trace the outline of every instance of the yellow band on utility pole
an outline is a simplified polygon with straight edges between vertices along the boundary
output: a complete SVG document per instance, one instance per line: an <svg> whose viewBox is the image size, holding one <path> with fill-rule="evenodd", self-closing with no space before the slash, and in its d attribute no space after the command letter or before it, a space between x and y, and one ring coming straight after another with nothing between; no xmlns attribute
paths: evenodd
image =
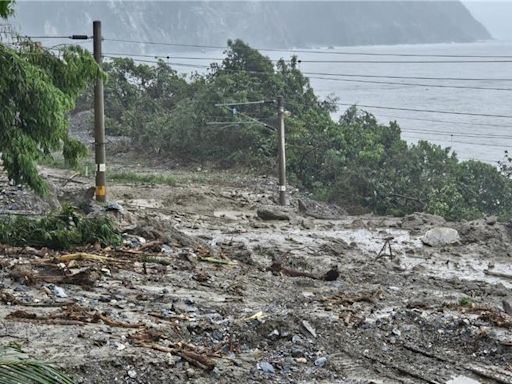
<svg viewBox="0 0 512 384"><path fill-rule="evenodd" d="M105 196L106 194L106 186L104 185L100 185L102 186L96 186L96 196Z"/></svg>

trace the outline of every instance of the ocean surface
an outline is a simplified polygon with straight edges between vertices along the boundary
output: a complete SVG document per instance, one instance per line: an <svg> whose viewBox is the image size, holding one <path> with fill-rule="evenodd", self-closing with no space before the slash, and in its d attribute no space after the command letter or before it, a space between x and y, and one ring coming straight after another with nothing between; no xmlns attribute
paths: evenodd
<svg viewBox="0 0 512 384"><path fill-rule="evenodd" d="M302 63L301 68L304 72L357 74L362 75L482 79L486 80L467 80L461 81L447 80L407 79L361 77L342 77L342 79L415 84L422 86L410 85L368 83L312 78L311 83L318 94L324 97L330 94L336 95L341 103L396 108L506 116L510 117L479 116L373 108L364 108L375 115L382 124L396 119L402 129L402 137L412 143L424 139L453 149L461 160L474 159L495 163L503 158L505 150L512 151L512 43L486 42L467 44L406 45L394 46L336 48L348 52L416 54L426 55L511 56L507 58L486 58L405 57L345 55L307 54L299 55L305 60L322 60L326 57L335 59L370 61L500 61L503 62L467 63ZM487 89L448 88L452 86L482 88L498 88L494 90ZM317 76L313 77L338 78L334 76Z"/></svg>
<svg viewBox="0 0 512 384"><path fill-rule="evenodd" d="M504 157L504 150L512 150L512 42L491 41L478 43L344 47L324 47L295 53L301 61L300 69L309 76L315 90L320 97L336 96L341 104L336 118L350 105L355 104L372 113L384 124L395 119L402 129L404 139L411 143L424 139L453 149L461 160L476 159L495 164ZM222 58L222 51L206 49L193 52L175 52L168 61L187 65L208 65L211 61L207 58ZM146 53L168 56L172 47L147 47ZM273 60L281 58L289 59L294 53L290 52L262 51ZM205 71L191 67L175 66L180 72ZM421 55L437 55L437 57L425 57ZM467 80L446 80L445 78L462 79ZM404 79L399 77L413 77Z"/></svg>

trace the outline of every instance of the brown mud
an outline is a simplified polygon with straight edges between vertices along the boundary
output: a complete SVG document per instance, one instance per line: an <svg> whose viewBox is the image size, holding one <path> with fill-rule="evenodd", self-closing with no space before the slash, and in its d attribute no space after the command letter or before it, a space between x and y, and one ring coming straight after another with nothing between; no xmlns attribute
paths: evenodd
<svg viewBox="0 0 512 384"><path fill-rule="evenodd" d="M79 383L240 383L261 382L296 383L512 383L512 316L504 311L502 300L507 301L512 283L510 239L512 233L508 226L489 220L451 224L436 216L416 214L403 218L344 215L342 210L312 202L293 189L289 207L283 210L276 205L276 180L221 172L176 172L178 183L174 186L121 183L109 186L109 196L123 207L123 211L112 214L125 232L125 246L118 249L83 249L80 255L66 256L48 250L2 247L0 253L0 343L16 342L36 357L54 361L67 370ZM460 240L454 244L437 247L424 246L420 238L434 226L458 229ZM81 197L92 180L79 177L58 188L61 195ZM57 186L73 173L48 169L44 171ZM288 217L284 220L263 220L257 214L262 208ZM4 194L14 203L21 190L3 185ZM319 278L336 265L340 275L333 282ZM386 252L377 257L388 238L394 256ZM34 207L25 200L19 206L24 212ZM281 269L269 268L277 261Z"/></svg>

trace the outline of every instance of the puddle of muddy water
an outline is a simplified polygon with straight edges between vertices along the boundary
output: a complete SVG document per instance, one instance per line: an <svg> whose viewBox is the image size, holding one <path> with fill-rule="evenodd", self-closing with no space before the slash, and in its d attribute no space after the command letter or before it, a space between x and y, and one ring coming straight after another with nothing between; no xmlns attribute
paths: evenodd
<svg viewBox="0 0 512 384"><path fill-rule="evenodd" d="M411 236L408 230L390 228L362 229L347 229L344 221L330 221L328 227L319 223L314 229L306 230L302 228L293 227L287 224L279 224L273 229L260 229L254 228L238 234L224 233L219 229L216 233L208 232L213 238L212 244L221 243L226 239L243 242L250 249L254 249L259 246L274 246L278 247L286 244L292 249L318 249L324 244L329 243L334 239L339 239L349 243L355 243L360 250L369 257L375 258L384 244L384 239L390 236L395 237L391 242L393 252L400 257L401 265L408 270L421 266L421 274L447 279L456 278L473 281L482 281L492 284L502 283L506 288L512 288L512 280L508 281L501 277L489 275L484 272L488 267L487 260L482 259L479 254L472 254L457 256L445 253L428 258L421 256L405 254L405 249L420 249L424 247L419 236ZM512 265L496 263L493 271L512 275ZM239 220L245 213L241 211L216 211L216 215L224 215Z"/></svg>
<svg viewBox="0 0 512 384"><path fill-rule="evenodd" d="M460 375L462 376L457 376L449 380L446 384L480 384L480 382L471 378L464 376Z"/></svg>
<svg viewBox="0 0 512 384"><path fill-rule="evenodd" d="M163 204L159 200L153 199L131 199L126 202L128 206L140 208L162 208Z"/></svg>

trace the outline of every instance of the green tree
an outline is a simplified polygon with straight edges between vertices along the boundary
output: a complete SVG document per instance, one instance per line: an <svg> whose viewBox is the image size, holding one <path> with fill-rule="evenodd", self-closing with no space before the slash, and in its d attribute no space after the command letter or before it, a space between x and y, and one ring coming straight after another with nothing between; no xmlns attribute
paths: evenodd
<svg viewBox="0 0 512 384"><path fill-rule="evenodd" d="M67 112L73 108L75 99L88 83L101 74L91 54L79 47L66 47L57 55L27 40L19 40L17 50L0 43L0 102L2 106L0 113L0 150L3 163L9 178L20 184L27 184L39 193L45 193L46 185L38 174L36 164L39 159L60 148L64 148L64 155L69 162L74 162L79 155L84 153L85 148L69 138L67 132ZM4 18L10 11L9 5L2 1L0 11Z"/></svg>
<svg viewBox="0 0 512 384"><path fill-rule="evenodd" d="M0 17L5 18L12 14L13 13L13 9L12 7L14 3L14 1L12 0L0 0Z"/></svg>

